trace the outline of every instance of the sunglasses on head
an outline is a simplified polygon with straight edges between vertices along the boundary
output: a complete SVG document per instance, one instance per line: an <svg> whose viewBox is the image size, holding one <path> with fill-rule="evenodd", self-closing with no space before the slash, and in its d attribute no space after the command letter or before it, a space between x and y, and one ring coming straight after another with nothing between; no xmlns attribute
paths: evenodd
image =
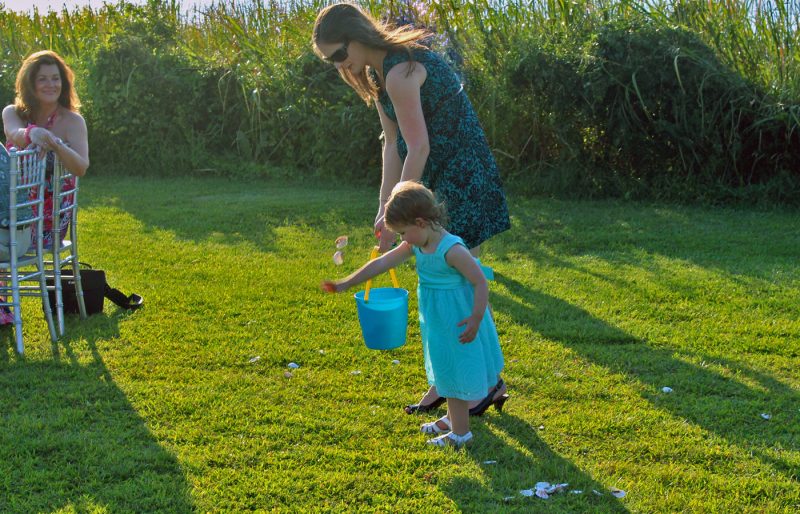
<svg viewBox="0 0 800 514"><path fill-rule="evenodd" d="M348 58L348 50L347 52L349 42L345 42L343 46L334 52L334 53L327 57L324 57L324 60L331 63L337 63L342 62Z"/></svg>

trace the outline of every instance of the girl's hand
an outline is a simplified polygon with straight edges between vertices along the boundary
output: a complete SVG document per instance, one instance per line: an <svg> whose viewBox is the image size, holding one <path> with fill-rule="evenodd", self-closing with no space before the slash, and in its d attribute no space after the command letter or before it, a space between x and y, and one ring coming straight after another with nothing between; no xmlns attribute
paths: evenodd
<svg viewBox="0 0 800 514"><path fill-rule="evenodd" d="M342 284L335 282L326 280L322 282L320 286L323 291L329 293L337 293L342 291L346 289Z"/></svg>
<svg viewBox="0 0 800 514"><path fill-rule="evenodd" d="M467 325L463 332L459 336L459 342L464 343L468 343L472 342L475 338L481 322L483 317L477 317L473 315L459 322L457 326L462 326Z"/></svg>

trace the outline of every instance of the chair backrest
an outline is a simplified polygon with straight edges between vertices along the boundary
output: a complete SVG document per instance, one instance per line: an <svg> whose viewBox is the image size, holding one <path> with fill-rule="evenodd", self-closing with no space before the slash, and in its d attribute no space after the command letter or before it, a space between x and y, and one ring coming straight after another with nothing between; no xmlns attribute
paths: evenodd
<svg viewBox="0 0 800 514"><path fill-rule="evenodd" d="M0 165L0 189L3 193L0 197L0 228L8 230L8 247L18 249L14 253L18 255L24 254L31 243L31 231L38 233L41 229L43 198L43 186L45 178L45 159L40 158L38 150L25 150L19 151L13 148L7 155L9 163L7 174Z"/></svg>
<svg viewBox="0 0 800 514"><path fill-rule="evenodd" d="M18 224L27 224L34 220L33 211L37 203L38 187L43 183L45 172L44 160L40 159L36 150L27 150L19 151L14 148L9 152L3 147L0 151L0 189L4 194L0 195L0 228L8 229L12 223L12 207L15 215L14 222Z"/></svg>
<svg viewBox="0 0 800 514"><path fill-rule="evenodd" d="M52 205L53 211L52 240L56 245L66 236L67 225L69 225L70 233L69 238L74 241L77 235L77 217L79 182L79 178L68 171L59 158L55 158L53 173L51 180L53 199Z"/></svg>

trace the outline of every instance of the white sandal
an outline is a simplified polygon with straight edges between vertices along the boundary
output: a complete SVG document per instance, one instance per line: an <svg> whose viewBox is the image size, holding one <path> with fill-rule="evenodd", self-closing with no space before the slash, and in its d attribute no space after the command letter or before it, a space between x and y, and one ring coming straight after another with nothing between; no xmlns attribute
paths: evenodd
<svg viewBox="0 0 800 514"><path fill-rule="evenodd" d="M427 444L439 447L443 447L452 446L456 448L460 448L471 441L473 438L471 431L461 436L458 435L451 431L443 435L426 441Z"/></svg>
<svg viewBox="0 0 800 514"><path fill-rule="evenodd" d="M446 433L451 431L451 425L449 420L446 415L433 422L427 423L422 424L420 429L422 433L429 434L441 434ZM443 429L439 426L438 422L442 422L447 427Z"/></svg>

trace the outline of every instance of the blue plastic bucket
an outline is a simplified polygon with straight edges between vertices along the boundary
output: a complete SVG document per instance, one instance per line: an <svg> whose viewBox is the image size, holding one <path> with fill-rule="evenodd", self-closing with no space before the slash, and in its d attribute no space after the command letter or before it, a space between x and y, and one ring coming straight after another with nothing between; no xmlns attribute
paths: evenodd
<svg viewBox="0 0 800 514"><path fill-rule="evenodd" d="M393 349L405 345L408 320L408 291L400 288L370 288L368 302L364 301L364 291L357 292L354 296L356 301L358 316L366 346L371 349L382 350Z"/></svg>

